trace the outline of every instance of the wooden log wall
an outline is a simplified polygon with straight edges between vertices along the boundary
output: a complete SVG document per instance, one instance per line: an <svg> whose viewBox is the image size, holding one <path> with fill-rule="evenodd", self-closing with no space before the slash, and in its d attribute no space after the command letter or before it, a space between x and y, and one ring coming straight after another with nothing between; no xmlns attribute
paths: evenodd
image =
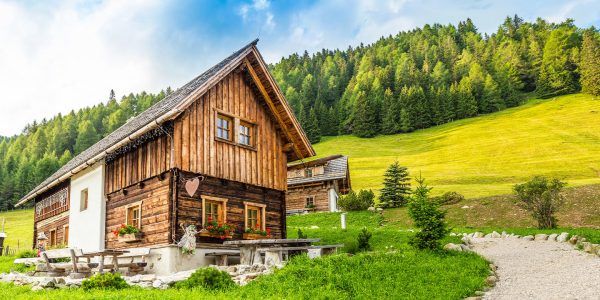
<svg viewBox="0 0 600 300"><path fill-rule="evenodd" d="M331 181L327 181L325 182L321 182L314 184L308 184L304 186L298 187L289 186L286 196L286 210L295 210L304 209L306 205L306 199L309 195L314 197L315 211L329 211L329 196L328 192L332 185Z"/></svg>
<svg viewBox="0 0 600 300"><path fill-rule="evenodd" d="M109 194L127 187L134 184L162 173L170 169L169 163L170 159L170 139L166 134L146 143L134 150L126 153L107 163L105 171L105 193Z"/></svg>
<svg viewBox="0 0 600 300"><path fill-rule="evenodd" d="M37 244L36 236L43 231L48 239L46 245L50 246L50 230L56 230L56 243L54 246L62 245L66 246L64 243L65 226L69 224L69 216L68 211L44 220L37 222L34 226L34 243L33 248L36 248Z"/></svg>
<svg viewBox="0 0 600 300"><path fill-rule="evenodd" d="M286 238L285 225L285 193L282 191L225 180L212 177L204 177L200 184L198 189L194 195L187 194L185 187L186 178L193 178L199 175L181 171L180 176L181 180L178 180L177 187L176 240L179 240L183 235L183 231L182 226L195 225L198 229L202 228L202 206L201 195L223 198L228 200L226 205L227 215L227 222L235 224L237 229L233 239L241 239L245 228L244 201L252 202L266 205L266 227L270 229L274 238ZM203 237L197 237L198 243L221 243L222 241L218 239Z"/></svg>
<svg viewBox="0 0 600 300"><path fill-rule="evenodd" d="M172 177L171 172L166 172L143 181L139 184L134 185L127 188L123 191L118 191L107 195L106 212L106 235L105 246L109 249L118 249L138 247L144 247L152 245L165 245L170 243L170 202L172 190L170 181ZM127 205L142 202L141 213L141 230L144 235L142 242L130 243L120 243L113 233L113 230L126 222L126 215Z"/></svg>
<svg viewBox="0 0 600 300"><path fill-rule="evenodd" d="M175 167L182 170L283 191L286 187L287 179L287 156L283 151L284 145L283 134L279 129L274 117L265 105L264 101L256 91L251 80L243 70L239 69L226 77L198 99L175 121L173 139L175 151ZM233 144L215 140L216 112L221 112L233 117L255 124L255 148L243 147L235 143L236 135Z"/></svg>

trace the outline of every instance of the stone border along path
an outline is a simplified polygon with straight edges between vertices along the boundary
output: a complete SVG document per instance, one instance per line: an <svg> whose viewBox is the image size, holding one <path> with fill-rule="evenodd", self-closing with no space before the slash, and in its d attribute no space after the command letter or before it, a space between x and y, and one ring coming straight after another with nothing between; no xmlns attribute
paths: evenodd
<svg viewBox="0 0 600 300"><path fill-rule="evenodd" d="M468 234L461 234L464 245L446 244L445 249L460 251L473 251L483 256L491 262L491 274L487 280L488 285L494 288L487 288L487 292L477 291L474 296L466 299L600 299L600 245L587 242L585 238L574 235L570 237L568 233L546 235L542 234L522 236L511 234L494 232L486 235L480 232Z"/></svg>

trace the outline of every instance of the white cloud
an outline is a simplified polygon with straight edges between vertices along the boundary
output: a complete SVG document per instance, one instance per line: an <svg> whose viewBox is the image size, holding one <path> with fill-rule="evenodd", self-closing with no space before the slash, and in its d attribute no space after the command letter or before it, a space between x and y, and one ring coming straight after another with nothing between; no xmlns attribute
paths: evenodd
<svg viewBox="0 0 600 300"><path fill-rule="evenodd" d="M107 99L109 90L114 88L117 94L132 91L155 90L168 84L163 76L158 75L160 61L156 61L156 52L149 51L156 42L154 34L157 30L156 18L163 5L158 1L115 1L102 2L90 10L81 10L81 3L74 1L63 3L55 7L25 7L16 2L0 2L0 40L4 42L0 48L0 88L2 92L0 115L0 134L6 135L18 133L27 123L74 109L96 104Z"/></svg>

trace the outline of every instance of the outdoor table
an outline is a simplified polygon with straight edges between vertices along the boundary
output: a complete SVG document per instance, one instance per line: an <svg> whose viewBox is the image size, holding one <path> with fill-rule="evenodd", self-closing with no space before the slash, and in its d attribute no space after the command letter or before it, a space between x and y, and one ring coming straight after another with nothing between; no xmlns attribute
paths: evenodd
<svg viewBox="0 0 600 300"><path fill-rule="evenodd" d="M104 260L106 256L108 256L112 257L113 268L112 272L118 272L118 263L117 259L117 257L130 252L126 250L123 250L105 249L106 250L85 253L79 257L83 257L90 259L88 258L98 257L100 258L99 262L98 271L99 273L103 273L104 265Z"/></svg>
<svg viewBox="0 0 600 300"><path fill-rule="evenodd" d="M314 238L312 239L270 239L248 240L239 240L225 241L222 245L232 246L236 246L240 248L240 264L245 265L251 265L255 263L261 263L261 259L260 254L257 250L259 247L263 248L267 247L282 246L307 246L313 243L321 241L319 238Z"/></svg>

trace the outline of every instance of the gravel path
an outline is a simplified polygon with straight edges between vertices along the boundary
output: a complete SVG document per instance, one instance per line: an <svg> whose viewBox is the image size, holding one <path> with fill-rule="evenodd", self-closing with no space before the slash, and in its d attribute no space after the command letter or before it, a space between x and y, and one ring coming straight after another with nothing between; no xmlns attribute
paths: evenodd
<svg viewBox="0 0 600 300"><path fill-rule="evenodd" d="M473 238L473 242L475 251L495 264L498 268L497 272L499 280L495 287L485 294L484 299L600 299L600 257L575 250L571 244L551 241L530 241L514 238Z"/></svg>

